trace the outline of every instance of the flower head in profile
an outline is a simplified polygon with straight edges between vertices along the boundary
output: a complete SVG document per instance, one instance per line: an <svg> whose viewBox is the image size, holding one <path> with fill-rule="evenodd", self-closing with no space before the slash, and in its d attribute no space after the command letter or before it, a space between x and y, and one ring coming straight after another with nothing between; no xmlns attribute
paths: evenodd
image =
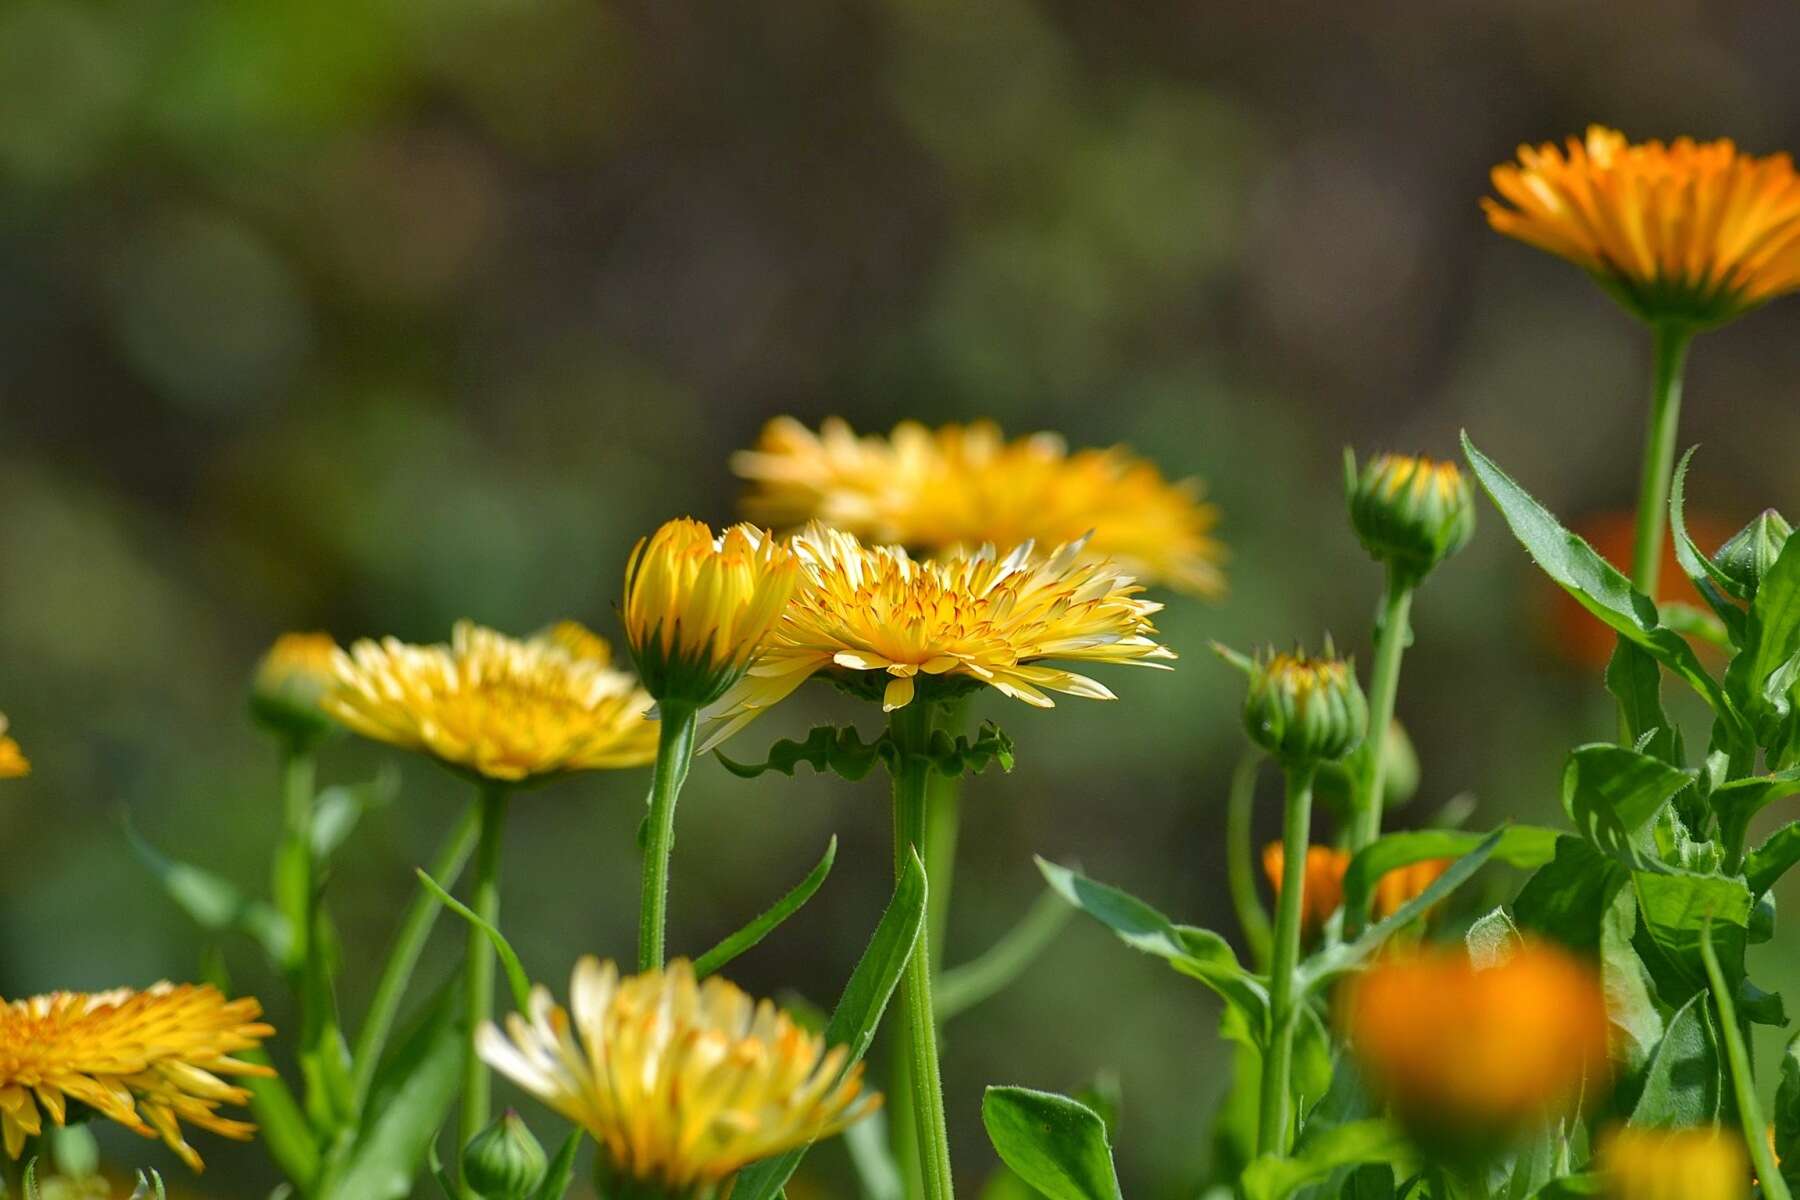
<svg viewBox="0 0 1800 1200"><path fill-rule="evenodd" d="M7 735L8 721L4 714L0 712L0 779L19 778L30 774L30 764L15 740Z"/></svg>
<svg viewBox="0 0 1800 1200"><path fill-rule="evenodd" d="M1243 713L1245 728L1252 740L1284 764L1309 764L1341 759L1362 742L1368 725L1367 703L1356 677L1353 663L1338 656L1328 640L1323 655L1313 656L1302 651L1261 653L1253 660L1242 660L1250 679Z"/></svg>
<svg viewBox="0 0 1800 1200"><path fill-rule="evenodd" d="M648 692L659 700L676 700L699 706L713 702L744 675L789 600L798 577L798 565L787 548L754 526L736 525L716 537L707 525L691 519L672 520L636 545L626 568L623 612L629 645Z"/></svg>
<svg viewBox="0 0 1800 1200"><path fill-rule="evenodd" d="M569 1010L557 1005L541 985L533 990L530 1013L509 1015L506 1035L490 1022L476 1034L477 1051L492 1067L595 1137L604 1175L674 1199L709 1200L728 1191L731 1177L746 1164L839 1132L875 1110L881 1097L861 1092L861 1064L846 1068L848 1051L802 1029L769 1001L757 1001L717 975L699 982L686 960L675 960L665 969L622 979L614 964L585 956L574 969Z"/></svg>
<svg viewBox="0 0 1800 1200"><path fill-rule="evenodd" d="M1346 989L1342 1016L1350 1041L1371 1083L1422 1143L1442 1154L1475 1156L1497 1150L1539 1121L1566 1113L1582 1095L1599 1096L1608 1080L1608 1023L1601 981L1589 965L1545 943L1527 943L1497 964L1479 970L1462 949L1421 949L1388 956Z"/></svg>
<svg viewBox="0 0 1800 1200"><path fill-rule="evenodd" d="M250 1093L221 1077L274 1074L271 1069L232 1057L255 1047L274 1030L258 1021L262 1009L254 998L227 1000L212 986L174 985L164 982L142 991L123 989L93 994L62 992L0 1003L0 1129L8 1156L18 1159L27 1138L41 1133L46 1117L59 1126L68 1119L70 1103L81 1105L144 1136L160 1138L194 1170L203 1168L199 1155L183 1136L182 1122L233 1139L248 1140L255 1126L219 1115L220 1106L247 1104Z"/></svg>
<svg viewBox="0 0 1800 1200"><path fill-rule="evenodd" d="M1102 700L1114 697L1101 683L1052 663L1085 662L1155 665L1176 656L1153 639L1152 615L1161 608L1114 566L1087 558L1078 542L1041 555L1027 542L1002 558L990 547L928 561L915 560L899 547L867 547L849 533L813 525L790 542L801 569L801 581L757 664L722 701L719 740L820 672L829 671L847 687L877 689L886 712L911 704L921 688L989 687L1038 707L1053 707L1049 691Z"/></svg>
<svg viewBox="0 0 1800 1200"><path fill-rule="evenodd" d="M1491 180L1500 198L1483 198L1482 205L1493 229L1567 259L1586 270L1631 311L1651 323L1715 325L1800 286L1800 180L1787 153L1761 157L1744 154L1728 138L1702 143L1686 138L1632 144L1618 131L1595 125L1580 139L1519 148L1517 161L1494 167Z"/></svg>
<svg viewBox="0 0 1800 1200"><path fill-rule="evenodd" d="M1171 483L1150 463L1119 448L1070 451L1060 437L1046 432L1009 441L991 421L929 429L915 422L901 423L888 437L856 435L841 419L826 420L816 434L789 417L768 424L755 449L735 455L732 466L753 485L744 504L753 521L791 529L813 520L845 530L873 543L900 545L926 557L991 545L1086 543L1085 554L1112 560L1133 576L1207 597L1221 592L1223 548L1212 535L1218 511L1202 500L1198 481Z"/></svg>
<svg viewBox="0 0 1800 1200"><path fill-rule="evenodd" d="M1741 1138L1712 1126L1676 1129L1619 1127L1603 1135L1595 1158L1608 1200L1745 1200L1751 1193L1751 1165Z"/></svg>
<svg viewBox="0 0 1800 1200"><path fill-rule="evenodd" d="M520 782L576 770L635 766L654 760L658 726L645 715L653 701L630 673L613 668L607 643L572 622L523 641L465 621L456 625L450 645L412 645L393 638L360 641L335 655L336 683L322 701L327 712L350 729L372 739L427 753L447 764L493 780Z"/></svg>
<svg viewBox="0 0 1800 1200"><path fill-rule="evenodd" d="M336 726L320 704L324 696L336 683L337 642L329 634L317 632L291 632L280 635L259 662L252 680L250 703L252 717L270 732L304 741L314 740Z"/></svg>

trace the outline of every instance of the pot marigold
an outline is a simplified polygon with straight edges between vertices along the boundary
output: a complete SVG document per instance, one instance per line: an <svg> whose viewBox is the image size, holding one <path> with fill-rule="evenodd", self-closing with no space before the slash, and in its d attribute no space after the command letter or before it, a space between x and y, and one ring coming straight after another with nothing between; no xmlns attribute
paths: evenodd
<svg viewBox="0 0 1800 1200"><path fill-rule="evenodd" d="M30 764L15 740L7 735L8 721L4 713L0 713L0 779L23 777L30 774Z"/></svg>
<svg viewBox="0 0 1800 1200"><path fill-rule="evenodd" d="M254 998L227 1000L214 987L163 983L142 991L122 989L98 993L58 992L0 1004L0 1128L8 1156L18 1158L28 1137L41 1133L46 1115L59 1126L67 1120L72 1101L146 1137L159 1137L194 1170L202 1169L202 1159L182 1135L181 1122L236 1140L249 1140L256 1127L218 1115L222 1104L246 1105L250 1094L220 1076L269 1076L273 1070L232 1057L255 1047L274 1030L258 1020L262 1010Z"/></svg>
<svg viewBox="0 0 1800 1200"><path fill-rule="evenodd" d="M900 545L926 557L987 545L1070 544L1089 535L1085 553L1113 560L1136 577L1207 597L1223 591L1222 546L1212 535L1219 514L1203 497L1198 480L1171 483L1150 463L1119 448L1070 451L1060 437L1046 432L1008 441L995 423L983 422L930 429L915 422L902 422L888 437L856 435L843 420L827 419L816 434L792 418L779 418L767 424L756 447L733 456L733 468L752 485L744 501L747 515L761 523L791 530L814 520L846 530L870 542Z"/></svg>
<svg viewBox="0 0 1800 1200"><path fill-rule="evenodd" d="M626 567L623 617L633 657L651 695L702 706L719 698L749 667L794 590L799 569L788 549L754 526L736 525L715 538L709 526L689 518L669 522L636 546Z"/></svg>
<svg viewBox="0 0 1800 1200"><path fill-rule="evenodd" d="M492 1067L592 1135L601 1148L602 1173L671 1196L703 1200L729 1192L729 1180L742 1166L835 1133L875 1111L881 1097L861 1092L861 1064L847 1067L848 1051L802 1029L768 1000L757 1001L717 975L698 982L689 963L677 959L665 969L622 979L614 963L583 957L573 970L570 1010L557 1005L543 986L533 989L530 1013L510 1015L505 1036L491 1022L477 1031L477 1050Z"/></svg>
<svg viewBox="0 0 1800 1200"><path fill-rule="evenodd" d="M1308 848L1302 894L1302 928L1304 938L1313 938L1343 902L1344 879L1352 858L1349 850L1315 845ZM1382 876L1375 886L1374 907L1376 919L1386 919L1430 887L1451 865L1451 859L1430 859L1395 868ZM1262 862L1265 873L1278 900L1283 877L1284 853L1282 844L1277 841L1265 845Z"/></svg>
<svg viewBox="0 0 1800 1200"><path fill-rule="evenodd" d="M1049 692L1112 700L1113 693L1095 680L1049 663L1055 661L1158 665L1176 655L1155 641L1151 616L1163 606L1141 598L1141 589L1115 566L1086 558L1079 542L1041 556L1026 542L1001 559L991 547L938 560L916 561L899 547L867 547L850 533L813 525L790 542L801 569L801 581L757 664L721 702L722 731L710 740L715 744L820 671L834 670L839 680L853 686L886 677L880 695L885 712L912 704L921 681L944 680L949 687L986 685L1037 707L1053 707Z"/></svg>
<svg viewBox="0 0 1800 1200"><path fill-rule="evenodd" d="M1630 310L1652 323L1714 325L1800 286L1800 179L1788 154L1757 157L1742 153L1729 138L1703 143L1688 138L1632 144L1618 131L1594 125L1583 139L1518 148L1518 161L1494 167L1491 180L1500 198L1483 198L1482 205L1493 229L1562 257L1585 269Z"/></svg>
<svg viewBox="0 0 1800 1200"><path fill-rule="evenodd" d="M328 634L320 632L291 632L280 635L261 659L252 680L250 703L252 717L267 729L278 734L303 740L313 739L335 726L320 704L323 697L336 683L337 642Z"/></svg>
<svg viewBox="0 0 1800 1200"><path fill-rule="evenodd" d="M641 765L655 759L658 726L645 715L654 702L630 673L612 667L610 646L572 621L522 641L467 621L456 624L450 645L412 645L393 638L361 641L335 655L336 684L323 700L326 711L351 730L373 739L430 754L443 762L493 780L520 782L569 771Z"/></svg>
<svg viewBox="0 0 1800 1200"><path fill-rule="evenodd" d="M1608 1200L1744 1200L1752 1194L1750 1161L1740 1137L1710 1127L1669 1129L1622 1127L1606 1133L1600 1141L1596 1160Z"/></svg>
<svg viewBox="0 0 1800 1200"><path fill-rule="evenodd" d="M1581 1095L1599 1096L1608 1077L1608 1023L1602 986L1594 969L1563 951L1540 943L1528 943L1495 966L1478 970L1462 949L1419 949L1388 956L1346 989L1342 1018L1352 1045L1372 1084L1423 1144L1453 1155L1494 1151L1538 1121L1568 1110Z"/></svg>

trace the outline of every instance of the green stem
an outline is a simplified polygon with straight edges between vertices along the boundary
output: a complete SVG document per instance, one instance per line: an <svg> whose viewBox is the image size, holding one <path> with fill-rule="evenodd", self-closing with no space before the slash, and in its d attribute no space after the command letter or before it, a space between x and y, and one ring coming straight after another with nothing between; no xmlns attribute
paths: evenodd
<svg viewBox="0 0 1800 1200"><path fill-rule="evenodd" d="M1257 1144L1258 1154L1285 1154L1287 1150L1295 985L1299 954L1306 855L1309 847L1313 781L1317 766L1307 763L1288 766L1286 780L1283 874L1277 913L1270 980L1270 1031L1263 1062Z"/></svg>
<svg viewBox="0 0 1800 1200"><path fill-rule="evenodd" d="M479 802L479 828L474 881L468 906L488 924L498 927L500 906L499 879L503 827L508 790L504 783L489 781L483 784ZM487 934L476 925L470 925L464 968L466 1027L469 1038L492 1016L495 950ZM487 1126L490 1108L489 1070L480 1056L471 1051L466 1059L458 1152Z"/></svg>
<svg viewBox="0 0 1800 1200"><path fill-rule="evenodd" d="M1271 950L1271 931L1269 917L1256 891L1252 821L1255 786L1262 755L1250 747L1242 755L1233 773L1228 794L1225 826L1228 886L1239 923L1254 961L1259 968L1266 968Z"/></svg>
<svg viewBox="0 0 1800 1200"><path fill-rule="evenodd" d="M312 848L312 832L315 796L316 757L307 744L295 738L282 742L281 783L287 847L282 856L285 878L278 881L277 894L292 937L290 964L303 974L310 968L314 947L312 906L315 872Z"/></svg>
<svg viewBox="0 0 1800 1200"><path fill-rule="evenodd" d="M1685 325L1667 324L1655 327L1653 376L1638 495L1632 577L1634 588L1655 599L1665 534L1667 498L1674 460L1685 361L1692 334Z"/></svg>
<svg viewBox="0 0 1800 1200"><path fill-rule="evenodd" d="M661 969L665 961L667 901L677 799L693 756L698 713L692 706L662 702L658 752L652 781L642 875L638 953L639 972Z"/></svg>
<svg viewBox="0 0 1800 1200"><path fill-rule="evenodd" d="M408 906L369 1005L353 1051L353 1111L361 1115L383 1051L409 983L442 908L435 899L415 887L415 896ZM474 849L480 817L481 801L469 805L432 862L431 875L445 887L452 887Z"/></svg>
<svg viewBox="0 0 1800 1200"><path fill-rule="evenodd" d="M915 1124L926 1200L951 1200L953 1191L935 1020L933 1011L930 930L927 922L910 957L901 983L912 1116ZM910 850L924 855L927 845L927 815L930 799L931 762L926 756L934 715L929 703L921 700L893 712L889 732L900 757L893 782L894 818L894 859L896 879L901 877ZM927 870L928 895L932 882Z"/></svg>
<svg viewBox="0 0 1800 1200"><path fill-rule="evenodd" d="M1381 603L1369 697L1369 721L1364 743L1355 760L1349 850L1353 856L1379 839L1384 809L1387 737L1394 717L1402 658L1410 638L1410 609L1415 586L1414 579L1390 564ZM1367 919L1367 910L1345 914L1347 936L1355 938Z"/></svg>
<svg viewBox="0 0 1800 1200"><path fill-rule="evenodd" d="M1742 1129L1761 1185L1763 1200L1791 1200L1791 1195L1768 1140L1766 1123L1756 1091L1753 1069L1736 1012L1733 996L1721 969L1712 939L1710 922L1703 928L1700 947L1702 958L1718 1014Z"/></svg>

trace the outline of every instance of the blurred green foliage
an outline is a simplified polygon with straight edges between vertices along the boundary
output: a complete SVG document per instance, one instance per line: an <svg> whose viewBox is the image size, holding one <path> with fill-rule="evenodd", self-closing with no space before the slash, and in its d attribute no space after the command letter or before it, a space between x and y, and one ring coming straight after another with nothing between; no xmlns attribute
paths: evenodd
<svg viewBox="0 0 1800 1200"><path fill-rule="evenodd" d="M1019 770L972 786L949 960L972 956L1024 911L1038 887L1032 853L1080 862L1186 920L1226 926L1221 803L1238 742L1235 683L1202 646L1336 636L1362 655L1379 580L1342 521L1336 465L1342 444L1448 454L1464 424L1559 513L1617 509L1631 493L1645 350L1636 331L1572 269L1486 233L1474 200L1512 146L1610 120L1637 136L1729 133L1758 151L1800 145L1800 101L1784 83L1800 15L1791 5L1506 6L1110 5L1059 0L796 0L773 7L573 0L14 0L0 6L0 700L37 773L0 794L0 995L195 975L202 943L130 861L121 813L155 842L254 887L279 824L273 757L243 718L243 682L265 643L287 627L437 639L463 615L519 632L571 615L617 634L611 610L631 540L672 514L727 520L736 494L724 460L771 416L843 414L861 427L992 415L1016 432L1055 427L1080 444L1131 442L1173 475L1202 474L1225 511L1234 591L1219 607L1174 599L1162 627L1185 659L1172 675L1118 677L1119 704L983 705L1017 740ZM954 1139L972 1186L992 1162L978 1118L985 1083L1071 1090L1115 1066L1124 1086L1118 1153L1128 1195L1177 1196L1206 1169L1203 1115L1228 1086L1214 1008L1095 929L1074 925L1021 985L953 1023L944 1054ZM1562 750L1611 725L1600 682L1558 664L1529 565L1490 525L1421 595L1399 706L1425 762L1416 823L1462 791L1478 796L1477 824L1553 816ZM828 1001L885 899L885 803L868 788L807 777L739 781L701 763L681 812L672 941L699 950L771 901L836 832L843 846L825 898L732 968L745 987ZM507 931L534 974L558 986L578 952L629 953L643 772L559 784L515 806ZM1693 360L1686 440L1707 442L1689 494L1730 528L1764 505L1800 507L1784 447L1799 438L1800 307L1788 303L1708 338ZM409 761L399 801L371 817L330 880L332 906L352 946L380 946L462 790L448 775ZM209 1145L207 1189L236 1196L270 1180L256 1150ZM842 706L820 688L755 732L794 735ZM328 752L327 781L364 779L389 755L348 741ZM241 946L225 945L238 987L279 996ZM151 1143L108 1140L113 1157L175 1171ZM348 1010L366 1000L371 953L351 956ZM427 974L453 968L456 939L440 934Z"/></svg>

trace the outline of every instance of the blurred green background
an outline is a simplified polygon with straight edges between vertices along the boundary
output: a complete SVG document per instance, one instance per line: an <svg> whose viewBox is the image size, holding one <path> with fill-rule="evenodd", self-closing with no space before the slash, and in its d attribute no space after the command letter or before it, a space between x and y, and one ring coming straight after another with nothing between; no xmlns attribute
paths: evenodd
<svg viewBox="0 0 1800 1200"><path fill-rule="evenodd" d="M1476 207L1488 167L1515 147L1605 120L1636 136L1732 134L1758 152L1800 145L1800 98L1789 85L1800 10L1786 3L1245 4L788 0L778 5L517 0L8 0L0 5L0 701L37 774L0 792L0 994L132 984L195 973L204 941L150 885L125 848L123 814L156 843L258 889L278 820L272 754L243 719L242 682L265 644L289 627L438 640L461 615L520 632L572 615L613 636L621 565L632 540L672 514L730 520L738 491L724 464L773 415L844 415L860 428L992 416L1016 433L1056 428L1078 444L1131 443L1175 476L1202 475L1224 512L1233 588L1217 606L1173 596L1162 629L1185 658L1170 675L1111 671L1120 703L985 704L1018 739L1018 771L972 785L949 959L975 954L1024 910L1037 886L1032 853L1080 862L1189 921L1231 929L1219 836L1241 684L1204 647L1335 635L1364 657L1378 577L1344 528L1338 485L1342 445L1449 453L1461 425L1565 515L1629 503L1647 362L1645 338L1572 268L1488 233ZM950 1027L945 1058L955 1148L971 1191L992 1163L976 1117L981 1086L996 1081L1070 1090L1113 1068L1124 1086L1121 1171L1133 1197L1189 1196L1209 1161L1205 1114L1228 1080L1208 994L1078 922L1018 986ZM1555 818L1562 749L1611 730L1596 674L1570 666L1530 565L1484 508L1482 533L1421 597L1400 707L1426 758L1422 795L1396 822L1421 823L1454 794L1477 796L1476 823ZM672 942L703 949L798 878L835 831L840 864L819 900L733 971L751 991L834 996L887 896L887 810L879 784L771 777L747 785L701 763L680 812ZM530 968L560 992L577 953L630 954L636 889L633 837L648 773L591 774L526 797L509 825L506 925ZM1698 344L1682 440L1706 443L1689 492L1725 533L1764 504L1798 507L1800 302L1781 302ZM355 1014L419 863L464 799L456 779L408 760L398 801L368 821L331 882L331 906L352 947L343 1002ZM206 1140L211 1195L256 1195L273 1180L255 1151ZM823 688L757 726L739 749L849 710ZM328 780L364 779L394 755L346 740L328 752ZM225 944L238 987L264 994L278 1024L292 1011L243 945ZM1758 951L1764 983L1800 984L1790 936ZM122 1161L171 1165L158 1146L112 1139ZM440 930L428 972L453 970L460 931Z"/></svg>

